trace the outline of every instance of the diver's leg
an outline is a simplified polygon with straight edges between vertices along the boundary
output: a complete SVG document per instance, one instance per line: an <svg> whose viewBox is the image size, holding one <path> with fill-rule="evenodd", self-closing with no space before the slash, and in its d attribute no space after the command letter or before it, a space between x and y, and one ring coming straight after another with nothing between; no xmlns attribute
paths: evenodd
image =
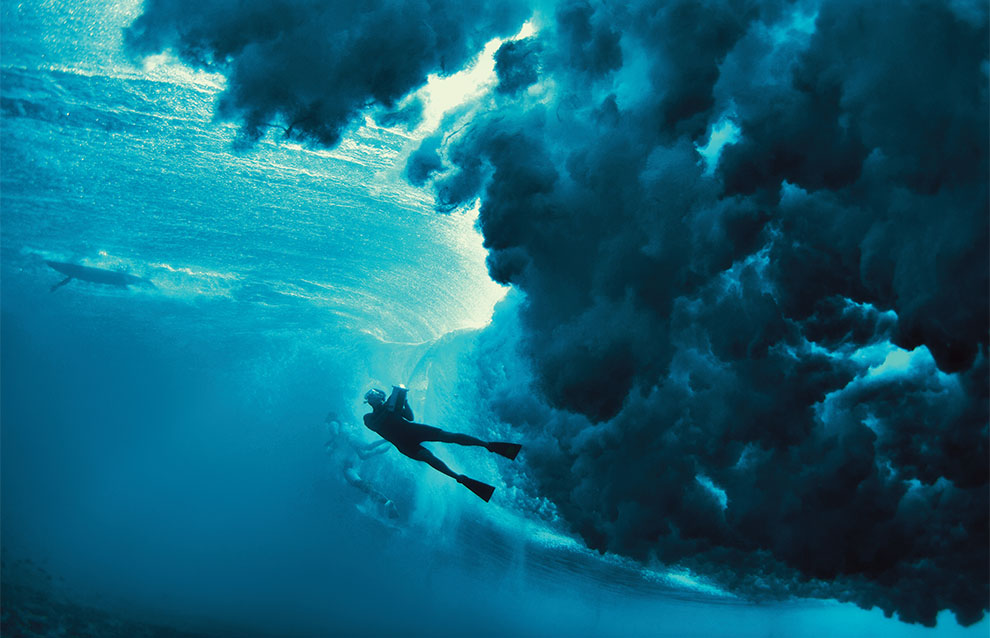
<svg viewBox="0 0 990 638"><path fill-rule="evenodd" d="M458 433L451 433L435 427L415 424L419 426L417 430L422 441L432 441L457 444L467 446L475 446L484 447L489 451L514 460L522 447L518 444L502 442L487 442L472 436Z"/></svg>
<svg viewBox="0 0 990 638"><path fill-rule="evenodd" d="M478 496L487 502L490 500L494 491L494 487L470 478L465 475L459 475L454 472L444 463L424 447L420 446L414 452L407 454L410 457L427 463L435 469L454 479L460 484L465 486Z"/></svg>
<svg viewBox="0 0 990 638"><path fill-rule="evenodd" d="M409 454L410 457L428 464L435 469L452 478L458 479L460 476L452 470L442 461L425 448L420 445L415 451Z"/></svg>
<svg viewBox="0 0 990 638"><path fill-rule="evenodd" d="M420 434L423 441L450 443L466 446L475 446L486 447L488 443L472 436L458 433L448 432L439 428L421 425Z"/></svg>
<svg viewBox="0 0 990 638"><path fill-rule="evenodd" d="M472 436L459 433L452 433L443 431L443 437L436 440L440 442L452 443L465 446L476 446L485 447L488 443Z"/></svg>
<svg viewBox="0 0 990 638"><path fill-rule="evenodd" d="M393 501L377 490L367 481L360 477L355 467L351 465L344 470L344 477L349 484L358 489L365 494L374 502L383 507L386 514L389 518L398 518L398 513Z"/></svg>
<svg viewBox="0 0 990 638"><path fill-rule="evenodd" d="M343 473L345 480L352 486L362 491L367 493L368 489L367 483L362 479L353 465L349 465L344 469Z"/></svg>

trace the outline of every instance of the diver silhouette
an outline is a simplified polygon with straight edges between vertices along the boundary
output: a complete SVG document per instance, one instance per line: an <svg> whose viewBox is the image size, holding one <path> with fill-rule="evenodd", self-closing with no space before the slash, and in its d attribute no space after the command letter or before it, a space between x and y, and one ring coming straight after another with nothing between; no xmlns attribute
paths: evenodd
<svg viewBox="0 0 990 638"><path fill-rule="evenodd" d="M70 263L46 260L45 264L67 277L50 288L51 293L75 279L100 284L109 285L125 289L132 285L141 285L153 288L156 287L151 281L125 272Z"/></svg>
<svg viewBox="0 0 990 638"><path fill-rule="evenodd" d="M360 474L359 467L360 463L365 461L388 450L388 441L381 440L368 444L361 441L340 421L335 413L330 412L325 419L331 437L324 446L328 454L335 459L342 468L342 474L347 483L364 493L373 504L382 511L388 519L397 519L399 514L393 501L377 489Z"/></svg>
<svg viewBox="0 0 990 638"><path fill-rule="evenodd" d="M365 401L372 407L372 412L364 415L364 425L393 445L403 455L425 463L463 485L485 501L489 501L494 491L494 487L455 472L421 444L425 442L441 442L469 446L477 446L510 459L515 459L522 446L514 443L498 442L487 442L468 435L448 432L438 428L413 422L413 413L406 400L406 387L393 385L393 390L387 401L385 393L379 389L371 389L365 395Z"/></svg>

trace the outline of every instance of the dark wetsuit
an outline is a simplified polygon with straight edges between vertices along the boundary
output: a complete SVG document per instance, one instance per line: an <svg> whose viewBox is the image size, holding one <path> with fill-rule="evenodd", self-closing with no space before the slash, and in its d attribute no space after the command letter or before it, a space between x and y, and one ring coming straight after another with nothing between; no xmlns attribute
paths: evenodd
<svg viewBox="0 0 990 638"><path fill-rule="evenodd" d="M515 458L521 447L519 444L498 442L490 443L466 434L448 432L438 428L413 422L413 414L405 400L405 388L397 386L388 402L367 400L372 406L373 413L364 414L364 422L367 427L392 444L401 453L415 460L422 461L444 474L455 479L485 501L489 501L495 488L454 471L421 444L425 442L434 441L469 446L478 446L511 459ZM402 401L402 409L389 409L389 405L395 406L398 401ZM384 394L377 391L380 397Z"/></svg>
<svg viewBox="0 0 990 638"><path fill-rule="evenodd" d="M448 434L439 428L412 422L413 413L406 403L401 416L383 406L376 409L371 413L364 415L364 422L367 427L392 444L403 454L415 458L422 442L429 441L443 441Z"/></svg>
<svg viewBox="0 0 990 638"><path fill-rule="evenodd" d="M383 406L373 409L372 413L364 414L364 422L367 427L392 444L404 455L421 461L420 451L425 451L421 444L428 441L452 443L463 445L484 445L484 442L467 435L448 432L439 428L418 423L412 422L413 413L406 402L401 416Z"/></svg>

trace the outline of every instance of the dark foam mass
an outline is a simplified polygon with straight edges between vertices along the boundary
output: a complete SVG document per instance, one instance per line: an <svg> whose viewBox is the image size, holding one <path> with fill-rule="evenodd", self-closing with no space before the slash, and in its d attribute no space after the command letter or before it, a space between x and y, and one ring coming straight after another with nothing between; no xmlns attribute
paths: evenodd
<svg viewBox="0 0 990 638"><path fill-rule="evenodd" d="M478 352L483 392L497 417L524 433L532 489L553 501L566 522L594 549L684 566L744 596L831 596L931 626L939 609L951 609L963 625L977 622L988 608L988 232L988 16L985 2L771 2L674 0L667 2L595 3L579 0L538 5L539 31L529 39L503 44L496 55L497 87L467 122L454 118L412 154L406 173L414 183L432 184L444 209L481 201L480 218L491 276L524 293L512 311L498 314ZM430 73L460 67L486 38L511 32L525 16L514 3L376 3L365 11L307 3L150 3L129 34L140 52L172 47L193 63L220 65L231 80L219 112L241 118L250 137L279 117L298 136L332 145L347 121L369 102L391 107Z"/></svg>
<svg viewBox="0 0 990 638"><path fill-rule="evenodd" d="M126 43L138 55L171 50L187 63L225 73L229 82L216 107L221 118L240 120L246 141L258 140L272 124L285 129L287 137L329 145L339 142L342 129L363 109L377 105L391 109L404 96L425 83L430 72L445 75L459 71L491 38L516 32L529 11L520 0L482 3L447 0L367 0L363 1L267 0L148 0L140 17L126 31Z"/></svg>

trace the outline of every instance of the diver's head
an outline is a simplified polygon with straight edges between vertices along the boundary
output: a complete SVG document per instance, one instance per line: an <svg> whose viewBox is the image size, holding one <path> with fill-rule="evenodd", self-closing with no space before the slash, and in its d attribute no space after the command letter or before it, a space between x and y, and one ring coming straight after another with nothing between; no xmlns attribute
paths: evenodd
<svg viewBox="0 0 990 638"><path fill-rule="evenodd" d="M373 388L364 395L365 402L369 404L374 408L380 407L385 403L386 397L385 392L377 388Z"/></svg>

